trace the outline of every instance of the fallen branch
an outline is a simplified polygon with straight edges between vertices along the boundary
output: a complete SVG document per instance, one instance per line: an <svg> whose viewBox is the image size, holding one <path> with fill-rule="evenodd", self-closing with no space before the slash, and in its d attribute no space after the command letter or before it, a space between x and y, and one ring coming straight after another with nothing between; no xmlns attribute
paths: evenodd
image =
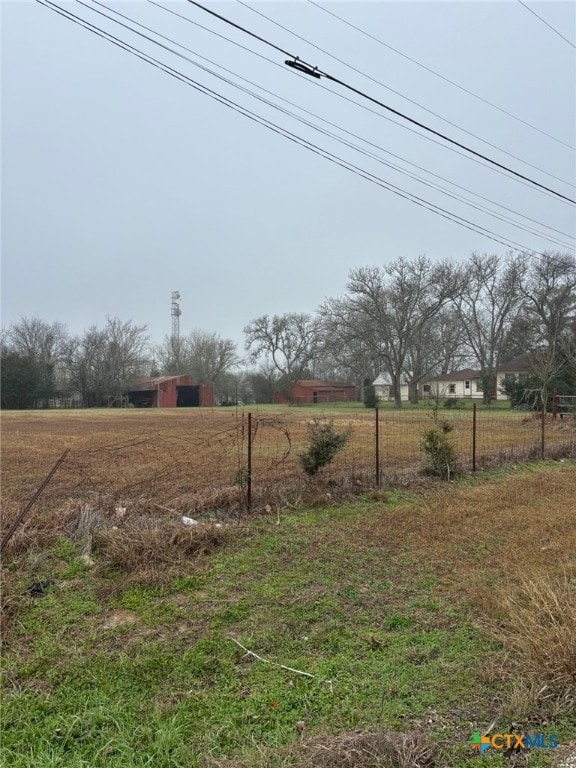
<svg viewBox="0 0 576 768"><path fill-rule="evenodd" d="M174 514L179 514L179 512L175 510L162 505L157 503L153 502L153 505L160 509L167 511Z"/></svg>
<svg viewBox="0 0 576 768"><path fill-rule="evenodd" d="M228 638L237 645L248 654L259 660L263 662L286 670L310 678L314 678L314 675L291 667L268 660L260 656L259 655L243 646L243 645L233 638Z"/></svg>

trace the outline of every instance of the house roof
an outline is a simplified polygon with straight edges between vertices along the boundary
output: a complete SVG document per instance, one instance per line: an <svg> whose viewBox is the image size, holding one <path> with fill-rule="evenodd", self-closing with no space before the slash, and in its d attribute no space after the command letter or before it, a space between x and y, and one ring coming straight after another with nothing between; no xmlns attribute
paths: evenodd
<svg viewBox="0 0 576 768"><path fill-rule="evenodd" d="M468 368L460 370L451 372L452 373L431 377L425 381L429 382L450 382L472 380L481 377L481 371Z"/></svg>
<svg viewBox="0 0 576 768"><path fill-rule="evenodd" d="M181 375L176 375L153 377L147 377L136 379L133 383L140 384L153 385L157 385L172 380L181 378L187 374L183 374Z"/></svg>
<svg viewBox="0 0 576 768"><path fill-rule="evenodd" d="M517 356L511 360L497 367L497 372L509 372L530 373L534 368L534 358L532 352L526 352Z"/></svg>
<svg viewBox="0 0 576 768"><path fill-rule="evenodd" d="M296 382L296 385L302 386L306 388L319 389L327 389L325 388L336 389L351 388L355 385L314 379L308 380L300 380Z"/></svg>
<svg viewBox="0 0 576 768"><path fill-rule="evenodd" d="M372 383L375 386L392 386L390 379L384 373L380 373L378 376Z"/></svg>
<svg viewBox="0 0 576 768"><path fill-rule="evenodd" d="M130 387L130 391L143 391L156 389L163 384L172 381L176 381L180 384L186 385L192 383L191 377L187 374L180 374L182 375L177 375L153 377L140 378L131 382Z"/></svg>

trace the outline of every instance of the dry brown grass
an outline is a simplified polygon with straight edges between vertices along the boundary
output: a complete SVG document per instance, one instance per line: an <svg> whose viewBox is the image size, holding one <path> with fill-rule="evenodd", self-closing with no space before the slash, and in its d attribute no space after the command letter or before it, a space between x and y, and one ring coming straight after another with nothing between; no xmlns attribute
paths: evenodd
<svg viewBox="0 0 576 768"><path fill-rule="evenodd" d="M330 527L310 533L310 558L326 556L337 546L346 546L352 560L368 549L373 549L395 561L405 552L411 564L417 565L436 577L441 591L448 596L475 600L479 613L486 611L493 615L500 608L499 587L517 583L529 563L534 572L552 575L562 571L563 563L570 561L576 551L576 528L574 490L576 486L576 463L566 462L549 469L509 473L504 477L484 478L478 483L454 485L433 484L416 491L413 502L391 507L375 505L363 515L348 519L334 518Z"/></svg>
<svg viewBox="0 0 576 768"><path fill-rule="evenodd" d="M533 709L541 704L552 705L565 711L573 711L576 707L576 572L573 568L555 576L536 575L532 578L522 577L518 586L503 594L502 605L506 615L496 627L492 626L492 634L503 643L509 654L507 672L523 682L514 691L517 707L528 704Z"/></svg>
<svg viewBox="0 0 576 768"><path fill-rule="evenodd" d="M274 765L299 768L433 768L438 765L438 750L423 731L414 731L407 733L385 730L375 732L358 730L350 732L344 732L334 736L317 737L304 740L299 744L274 753ZM248 760L221 760L210 758L203 762L204 768L265 768L272 763L270 755L265 749L253 756Z"/></svg>
<svg viewBox="0 0 576 768"><path fill-rule="evenodd" d="M98 556L99 563L128 572L140 570L144 564L146 568L164 564L175 564L183 560L209 554L221 547L227 535L223 528L218 528L211 524L184 527L175 523L165 523L161 526L153 522L149 525L129 524L121 528L96 530L93 539L93 550Z"/></svg>
<svg viewBox="0 0 576 768"><path fill-rule="evenodd" d="M366 732L346 733L323 742L303 746L303 758L300 764L303 768L430 768L436 764L437 750L430 742L425 734L421 732L406 733L385 730L377 732Z"/></svg>
<svg viewBox="0 0 576 768"><path fill-rule="evenodd" d="M64 447L70 447L72 451L41 499L39 510L62 510L69 500L86 502L101 507L107 498L110 504L142 507L145 499L181 514L202 512L208 509L242 511L246 493L238 481L247 465L247 414L226 409L120 410L5 412L0 415L2 430L2 503L6 505L28 501ZM255 438L253 449L254 498L258 503L281 502L283 494L291 504L307 486L297 457L305 445L310 420L324 411L308 408L277 408L254 412ZM479 411L478 418L478 462L522 460L539 456L540 422L520 413ZM323 477L350 489L356 479L374 484L374 412L346 408L326 412L340 430L352 426L352 438L330 467L322 471ZM425 410L398 412L384 409L380 415L381 466L383 478L416 474L421 466L420 435L431 423ZM463 467L469 465L471 450L471 412L461 411L447 414L456 427L453 433ZM576 432L563 425L549 423L546 427L549 454L555 445L563 445L563 451L574 449Z"/></svg>

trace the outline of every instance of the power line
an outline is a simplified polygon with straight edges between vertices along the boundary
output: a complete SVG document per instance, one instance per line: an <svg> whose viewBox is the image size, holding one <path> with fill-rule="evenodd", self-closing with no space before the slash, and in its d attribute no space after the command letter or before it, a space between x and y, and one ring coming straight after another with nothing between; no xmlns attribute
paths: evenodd
<svg viewBox="0 0 576 768"><path fill-rule="evenodd" d="M333 17L361 34L393 52L463 92L539 133L564 146L575 151L576 147L562 140L503 108L446 76L368 32L334 12L323 6L313 0L307 0L308 3L327 14Z"/></svg>
<svg viewBox="0 0 576 768"><path fill-rule="evenodd" d="M560 182L568 184L565 180L521 158L457 124L411 98L387 85L383 82L361 70L317 45L311 41L281 24L262 12L252 7L242 0L236 0L239 4L278 27L343 65L392 93L454 128L511 158Z"/></svg>
<svg viewBox="0 0 576 768"><path fill-rule="evenodd" d="M524 175L459 142L390 106L332 75L300 59L301 64L310 68L310 72L314 72L332 82L336 83L379 106L436 136L503 170L536 186L549 192L560 199L575 205L575 200ZM273 43L206 7L194 0L186 0L191 4L228 24L261 41L287 56L295 61L300 60L295 55L287 52ZM560 179L564 184L569 183Z"/></svg>
<svg viewBox="0 0 576 768"><path fill-rule="evenodd" d="M557 35L570 45L572 48L576 49L576 45L572 41L567 38L548 22L527 5L526 3L521 0L517 0L523 7L537 18Z"/></svg>
<svg viewBox="0 0 576 768"><path fill-rule="evenodd" d="M343 100L381 119L396 125L420 138L432 143L442 148L503 176L508 179L534 190L533 185L515 176L511 176L504 171L486 164L481 160L461 151L450 144L444 143L401 122L390 117L381 111L376 110L347 96L343 93L328 88L317 80L311 81L309 77L294 70L291 73L310 86L320 88L333 96ZM254 50L190 18L162 5L154 0L146 0L151 4L160 9L237 47L278 68L283 72L288 73L284 66ZM535 188L542 194L552 196L547 190Z"/></svg>
<svg viewBox="0 0 576 768"><path fill-rule="evenodd" d="M451 193L439 185L428 181L417 175L383 159L375 153L366 150L351 142L345 140L333 133L325 130L264 98L224 77L204 66L168 47L88 5L80 0L76 0L82 5L170 52L213 76L289 116L307 126L380 163L449 197L525 231L538 236L558 246L572 249L572 245L533 229L480 205L474 203L464 197ZM193 54L239 79L315 118L359 140L399 159L404 159L320 116L266 89L187 47L97 0L92 0L93 3L188 52ZM473 195L512 212L517 213L459 185L453 185ZM550 229L571 238L570 236L522 214L517 214L533 223ZM450 184L454 183L413 163L409 163L421 170Z"/></svg>
<svg viewBox="0 0 576 768"><path fill-rule="evenodd" d="M255 113L218 93L120 39L48 0L36 0L42 5L86 29L186 84L195 90L228 107L257 123L341 167L407 200L463 227L514 250L524 253L530 252L535 255L544 256L542 252L532 250L521 244L460 216L404 190L341 158Z"/></svg>

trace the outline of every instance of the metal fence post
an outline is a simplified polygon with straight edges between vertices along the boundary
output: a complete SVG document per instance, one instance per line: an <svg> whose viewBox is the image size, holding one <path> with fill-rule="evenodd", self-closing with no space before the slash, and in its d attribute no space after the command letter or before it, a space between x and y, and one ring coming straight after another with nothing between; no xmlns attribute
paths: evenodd
<svg viewBox="0 0 576 768"><path fill-rule="evenodd" d="M3 538L0 545L0 552L4 551L5 548L20 524L26 516L29 511L41 495L58 469L64 462L70 451L69 448L64 451L47 476L35 493L32 498L16 518L12 525Z"/></svg>
<svg viewBox="0 0 576 768"><path fill-rule="evenodd" d="M248 414L248 433L247 476L247 492L246 501L247 509L250 510L252 505L252 415L250 411Z"/></svg>
<svg viewBox="0 0 576 768"><path fill-rule="evenodd" d="M476 445L477 423L477 404L473 402L473 408L472 431L472 472L476 472Z"/></svg>
<svg viewBox="0 0 576 768"><path fill-rule="evenodd" d="M380 489L380 484L381 480L380 475L380 466L379 433L379 409L377 406L375 409L375 471L376 487Z"/></svg>
<svg viewBox="0 0 576 768"><path fill-rule="evenodd" d="M545 423L546 409L545 400L542 404L541 423L541 459L545 459Z"/></svg>

